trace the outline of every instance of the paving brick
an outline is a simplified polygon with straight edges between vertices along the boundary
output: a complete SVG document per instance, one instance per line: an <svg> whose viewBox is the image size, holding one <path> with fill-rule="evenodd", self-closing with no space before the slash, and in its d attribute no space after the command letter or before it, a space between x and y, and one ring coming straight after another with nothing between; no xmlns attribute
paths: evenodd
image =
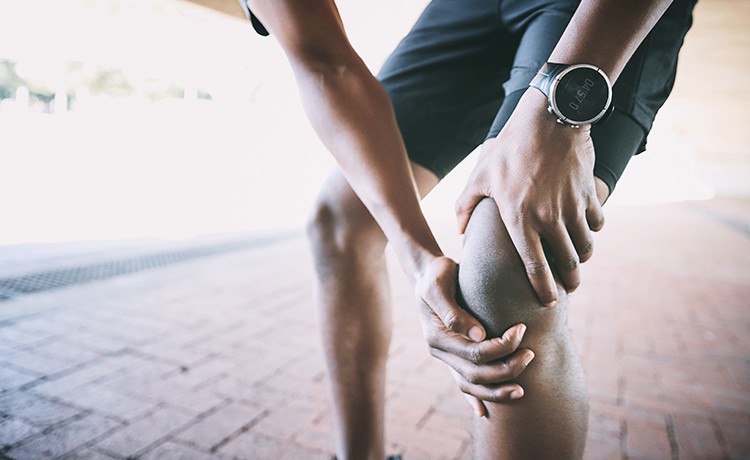
<svg viewBox="0 0 750 460"><path fill-rule="evenodd" d="M278 451L275 458L279 460L296 460L300 459L313 460L331 460L331 452L322 452L289 443L287 443ZM252 452L247 456L243 458L249 459L256 458Z"/></svg>
<svg viewBox="0 0 750 460"><path fill-rule="evenodd" d="M588 439L583 458L586 460L600 460L604 459L613 460L623 458L623 459L627 458L621 456L618 438L600 439L593 438L595 439Z"/></svg>
<svg viewBox="0 0 750 460"><path fill-rule="evenodd" d="M5 343L0 342L0 358L1 360L4 355L10 354L16 351L17 349L18 348L12 346Z"/></svg>
<svg viewBox="0 0 750 460"><path fill-rule="evenodd" d="M625 422L625 431L626 429L625 442L626 450L628 458L661 458L665 459L672 458L669 436L667 429L666 422L656 423L650 420L639 417L628 417Z"/></svg>
<svg viewBox="0 0 750 460"><path fill-rule="evenodd" d="M55 458L65 454L119 426L117 422L101 417L92 414L59 427L44 435L13 449L8 453L14 458L20 460L36 460L44 458Z"/></svg>
<svg viewBox="0 0 750 460"><path fill-rule="evenodd" d="M5 366L6 367L0 367L0 392L10 390L36 380L40 377L38 373L33 373L25 372Z"/></svg>
<svg viewBox="0 0 750 460"><path fill-rule="evenodd" d="M297 444L316 451L327 452L335 452L335 448L332 430L332 423L328 415L321 420L317 420L308 425L298 432L293 437L293 441Z"/></svg>
<svg viewBox="0 0 750 460"><path fill-rule="evenodd" d="M258 386L260 388L268 388L278 392L282 392L286 394L291 398L304 398L308 400L314 400L323 404L327 401L328 394L324 371L320 369L317 373L306 374L288 369L278 371L261 382Z"/></svg>
<svg viewBox="0 0 750 460"><path fill-rule="evenodd" d="M131 420L144 414L154 409L158 403L157 401L140 398L111 391L103 387L94 385L83 385L57 395L57 399L70 405L92 410L100 414L113 416L123 420Z"/></svg>
<svg viewBox="0 0 750 460"><path fill-rule="evenodd" d="M101 413L131 417L132 423L72 451L71 457L143 455L147 458L210 458L209 449L218 445L216 458L329 458L333 445L322 358L311 308L310 267L293 259L309 261L301 246L232 254L143 276L123 277L120 282L70 297L55 310L41 313L0 342L0 361L19 352L18 343L29 353L52 359L53 364L40 362L26 369L20 359L0 371L15 379L19 373L33 377L50 372L56 361L85 364L24 385L10 393L54 396L96 412L74 412L66 419L25 418L26 409L0 402L0 412L11 414L20 436L31 442L45 428L58 430L79 418ZM746 306L750 249L746 236L733 240L713 227L703 235L711 245L696 245L691 238L676 246L683 227L696 233L696 220L676 212L678 204L649 211L616 208L608 230L597 243L598 256L585 266L585 283L576 294L570 320L584 354L592 408L586 459L635 458L671 458L668 417L682 458L745 458L750 450L746 434L750 425L750 366L747 362L750 320ZM444 366L427 355L415 308L394 308L394 334L388 373L386 420L389 452L405 452L407 460L471 457L465 421L471 415ZM393 289L394 306L412 306L411 289L394 264ZM666 223L648 231L633 224L650 217ZM241 405L248 404L263 417L246 422ZM151 415L141 415L152 406L138 407L143 398L162 405ZM34 330L47 339L35 341L29 337ZM686 266L699 259L700 270ZM116 401L131 401L114 411ZM61 337L52 335L62 331L76 331ZM32 426L35 431L28 435L22 429Z"/></svg>
<svg viewBox="0 0 750 460"><path fill-rule="evenodd" d="M219 453L243 459L274 459L284 447L286 441L276 438L272 438L256 432L246 432L235 438L223 446L218 449Z"/></svg>
<svg viewBox="0 0 750 460"><path fill-rule="evenodd" d="M60 460L112 460L114 457L105 454L86 447L76 449L70 453L63 456Z"/></svg>
<svg viewBox="0 0 750 460"><path fill-rule="evenodd" d="M715 419L715 423L722 440L723 440L730 458L737 459L743 459L750 458L750 438L748 435L748 428L750 425L750 417L723 413L719 413Z"/></svg>
<svg viewBox="0 0 750 460"><path fill-rule="evenodd" d="M89 329L83 329L75 332L75 333L65 337L65 340L73 344L96 352L105 354L120 351L126 348L127 344L121 340L116 339Z"/></svg>
<svg viewBox="0 0 750 460"><path fill-rule="evenodd" d="M12 445L28 437L33 434L40 432L40 428L29 424L21 420L11 417L0 419L0 448Z"/></svg>
<svg viewBox="0 0 750 460"><path fill-rule="evenodd" d="M48 339L50 335L42 335L21 331L14 327L6 327L0 328L0 343L16 348L27 347L36 344L42 343Z"/></svg>
<svg viewBox="0 0 750 460"><path fill-rule="evenodd" d="M604 438L612 440L614 439L619 440L621 436L623 425L620 415L613 415L593 409L589 412L589 438Z"/></svg>
<svg viewBox="0 0 750 460"><path fill-rule="evenodd" d="M18 369L35 373L42 375L52 375L75 367L76 363L68 361L63 359L50 357L31 351L21 350L4 356L0 363L0 367L9 365Z"/></svg>
<svg viewBox="0 0 750 460"><path fill-rule="evenodd" d="M461 438L467 438L469 435L468 428L470 421L470 414L463 417L457 417L432 410L421 422L420 428L425 431L437 434L443 434L454 437Z"/></svg>
<svg viewBox="0 0 750 460"><path fill-rule="evenodd" d="M45 337L49 338L72 334L82 327L80 324L71 322L65 320L65 315L58 311L21 319L15 321L13 328L17 331L39 337Z"/></svg>
<svg viewBox="0 0 750 460"><path fill-rule="evenodd" d="M172 442L166 442L138 458L142 460L216 460L230 458L219 454L202 451L189 446Z"/></svg>
<svg viewBox="0 0 750 460"><path fill-rule="evenodd" d="M311 423L321 414L325 411L325 405L314 405L308 402L300 400L290 401L289 402L273 411L259 420L253 427L253 431L261 434L282 439L290 439L303 428Z"/></svg>
<svg viewBox="0 0 750 460"><path fill-rule="evenodd" d="M53 424L70 418L80 413L81 410L67 405L61 404L56 402L28 392L18 391L14 391L3 395L0 399L0 411L39 426L46 427Z"/></svg>
<svg viewBox="0 0 750 460"><path fill-rule="evenodd" d="M242 379L234 377L218 380L215 384L205 388L206 392L207 391L225 398L230 398L263 408L282 407L290 400L289 395L269 387L261 387L253 385L249 385Z"/></svg>
<svg viewBox="0 0 750 460"><path fill-rule="evenodd" d="M173 382L163 382L155 381L151 387L145 391L141 391L132 394L147 398L161 401L167 404L191 413L196 415L201 414L214 408L222 404L226 399L211 392L207 389L196 390Z"/></svg>
<svg viewBox="0 0 750 460"><path fill-rule="evenodd" d="M680 455L686 458L721 458L726 457L726 453L716 438L716 434L713 426L707 419L699 420L676 416L674 419L674 429L679 447Z"/></svg>
<svg viewBox="0 0 750 460"><path fill-rule="evenodd" d="M211 355L203 357L197 361L192 361L190 365L183 366L165 375L164 382L168 383L173 382L179 386L186 387L195 388L208 381L216 379L217 376L229 373L235 369L233 363ZM184 352L184 358L188 358L190 356L189 352ZM182 362L186 362L183 358Z"/></svg>
<svg viewBox="0 0 750 460"><path fill-rule="evenodd" d="M54 339L32 347L27 349L31 352L36 353L53 358L63 360L74 364L78 364L95 360L101 356L101 354L91 350L76 345L61 339Z"/></svg>
<svg viewBox="0 0 750 460"><path fill-rule="evenodd" d="M401 427L416 427L426 419L432 411L432 406L435 401L434 396L429 394L410 392L412 393L400 393L396 396L389 399L386 408L386 415L388 419L393 420L393 425Z"/></svg>
<svg viewBox="0 0 750 460"><path fill-rule="evenodd" d="M126 426L116 431L111 435L95 444L96 448L107 452L126 457L135 455L140 451L159 440L165 438L171 433L179 429L189 422L191 417L179 411L167 408L161 408L153 413Z"/></svg>
<svg viewBox="0 0 750 460"><path fill-rule="evenodd" d="M218 445L223 441L232 436L237 434L261 416L265 414L261 408L242 404L230 404L203 418L194 425L175 435L175 437L188 443L196 445L205 449L209 450Z"/></svg>
<svg viewBox="0 0 750 460"><path fill-rule="evenodd" d="M397 433L393 433L389 438L395 443L404 447L402 452L405 458L419 460L419 459L442 460L451 460L459 456L460 452L464 447L468 437L458 437L420 430L404 430Z"/></svg>
<svg viewBox="0 0 750 460"><path fill-rule="evenodd" d="M73 372L57 377L38 381L38 384L33 385L33 391L43 395L53 397L71 390L83 385L89 384L100 380L112 375L116 371L116 367L101 361L88 366L77 368Z"/></svg>

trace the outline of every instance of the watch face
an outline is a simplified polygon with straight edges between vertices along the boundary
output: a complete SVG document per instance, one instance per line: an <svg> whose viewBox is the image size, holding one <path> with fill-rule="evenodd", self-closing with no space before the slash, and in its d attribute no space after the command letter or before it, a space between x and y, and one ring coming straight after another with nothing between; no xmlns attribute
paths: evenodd
<svg viewBox="0 0 750 460"><path fill-rule="evenodd" d="M596 69L588 66L569 69L561 76L554 91L554 107L565 120L574 123L591 123L601 117L609 105L611 98L611 91L609 83L605 76Z"/></svg>

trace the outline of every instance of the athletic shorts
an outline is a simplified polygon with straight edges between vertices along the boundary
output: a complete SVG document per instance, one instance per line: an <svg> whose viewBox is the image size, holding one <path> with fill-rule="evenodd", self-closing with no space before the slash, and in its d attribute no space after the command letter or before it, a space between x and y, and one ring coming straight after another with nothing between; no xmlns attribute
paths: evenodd
<svg viewBox="0 0 750 460"><path fill-rule="evenodd" d="M548 58L579 4L579 0L432 0L408 34L385 62L378 77L390 96L401 133L411 160L433 172L441 179L486 139L497 136L535 75ZM646 140L657 112L666 100L673 87L679 50L692 21L692 13L696 0L675 0L632 57L614 86L613 95L614 111L606 122L593 126L591 132L596 154L594 174L605 182L612 191L631 157L645 150ZM267 31L247 7L244 0L239 0L257 33L267 36Z"/></svg>
<svg viewBox="0 0 750 460"><path fill-rule="evenodd" d="M548 58L580 2L565 0L433 0L381 69L378 78L389 93L410 159L442 178L483 141L496 136L507 121L530 81ZM606 122L592 127L592 137L596 154L594 174L605 182L612 191L631 157L645 150L646 138L658 110L666 100L673 87L679 50L691 22L695 0L675 0L635 53L614 86L613 93L614 112Z"/></svg>

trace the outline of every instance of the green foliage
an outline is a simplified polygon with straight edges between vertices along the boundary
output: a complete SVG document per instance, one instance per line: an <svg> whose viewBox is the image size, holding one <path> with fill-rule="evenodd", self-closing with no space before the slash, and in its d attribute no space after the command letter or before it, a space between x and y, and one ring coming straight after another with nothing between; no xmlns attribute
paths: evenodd
<svg viewBox="0 0 750 460"><path fill-rule="evenodd" d="M84 91L93 95L106 95L116 97L125 97L138 95L154 100L184 97L184 88L170 79L152 77L134 81L123 69L115 67L94 67L78 61L69 61L64 63L63 76L63 90L67 92L69 98L74 99L77 92ZM22 86L29 88L30 99L42 102L47 104L54 99L54 92L60 90L59 74L57 80L52 75L25 75L18 72L17 63L8 59L0 58L0 99L13 99L18 88ZM198 99L211 99L211 95L207 91L198 89Z"/></svg>
<svg viewBox="0 0 750 460"><path fill-rule="evenodd" d="M103 93L114 96L125 96L133 94L134 90L127 77L121 69L115 68L100 68L95 72L93 76L88 82L88 90L94 95Z"/></svg>
<svg viewBox="0 0 750 460"><path fill-rule="evenodd" d="M0 99L4 99L13 98L18 87L26 85L24 79L20 77L16 71L16 63L7 59L0 59Z"/></svg>

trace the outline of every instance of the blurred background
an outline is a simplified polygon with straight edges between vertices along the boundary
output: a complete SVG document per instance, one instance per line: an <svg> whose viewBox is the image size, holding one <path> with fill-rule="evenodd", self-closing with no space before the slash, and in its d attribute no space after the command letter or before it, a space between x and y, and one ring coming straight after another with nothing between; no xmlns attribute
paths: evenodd
<svg viewBox="0 0 750 460"><path fill-rule="evenodd" d="M315 318L312 263L301 231L311 202L333 162L306 122L288 64L274 39L256 35L233 0L0 0L0 459L330 459L334 449L324 367ZM582 267L583 286L574 294L568 322L586 370L591 406L586 459L750 459L750 129L745 128L750 90L750 0L701 0L681 54L674 93L658 115L645 153L633 159L606 208L607 226L596 238L596 256ZM445 367L426 352L410 283L390 257L394 331L387 373L386 439L388 453L403 453L408 460L468 460L472 456L467 407ZM426 0L337 1L353 45L375 73L426 4ZM446 254L458 258L461 242L454 229L453 204L476 160L476 151L424 201L423 207Z"/></svg>
<svg viewBox="0 0 750 460"><path fill-rule="evenodd" d="M288 64L273 38L257 37L234 2L167 0L32 0L26 1L0 0L0 245L111 239L155 238L178 239L203 234L255 231L301 227L317 188L333 164L305 120ZM709 198L718 193L734 195L750 193L750 131L741 128L742 103L750 99L750 92L738 68L749 61L749 35L736 33L743 23L727 21L726 15L748 11L745 2L724 2L734 7L711 10L698 19L708 28L721 24L711 35L689 34L681 59L676 90L657 118L647 154L635 159L610 203L637 204ZM374 73L420 12L425 1L366 3L346 0L338 2L351 39ZM450 218L454 200L474 162L471 156L424 204L429 218Z"/></svg>

